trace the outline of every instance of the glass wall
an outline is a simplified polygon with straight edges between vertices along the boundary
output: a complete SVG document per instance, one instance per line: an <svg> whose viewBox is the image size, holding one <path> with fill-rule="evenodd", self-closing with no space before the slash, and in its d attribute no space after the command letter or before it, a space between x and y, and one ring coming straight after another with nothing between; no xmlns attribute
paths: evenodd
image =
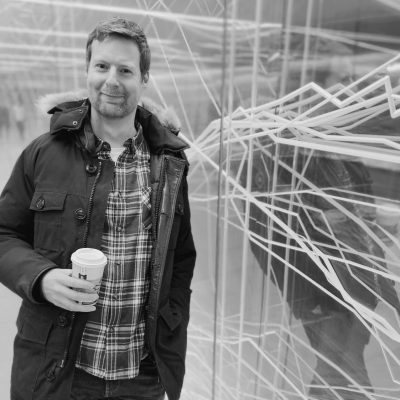
<svg viewBox="0 0 400 400"><path fill-rule="evenodd" d="M244 399L387 400L400 398L400 302L399 298L400 212L399 150L400 4L394 0L190 0L150 1L106 0L100 1L0 0L1 151L0 187L4 183L21 148L48 128L46 109L61 98L46 95L68 92L68 97L85 96L85 44L87 34L98 20L117 15L134 19L145 28L152 50L151 84L145 96L157 105L173 107L181 120L182 135L191 145L188 155L191 166L189 180L193 230L199 256L193 282L186 376L182 399ZM0 294L10 311L0 320L2 340L11 349L1 365L0 390L7 397L12 340L18 299L2 288Z"/></svg>

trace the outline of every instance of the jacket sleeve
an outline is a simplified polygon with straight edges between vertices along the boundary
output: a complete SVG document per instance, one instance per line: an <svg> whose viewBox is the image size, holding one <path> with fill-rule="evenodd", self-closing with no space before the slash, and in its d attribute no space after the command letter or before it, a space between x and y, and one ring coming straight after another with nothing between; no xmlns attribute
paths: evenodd
<svg viewBox="0 0 400 400"><path fill-rule="evenodd" d="M185 176L182 183L184 212L180 226L175 253L173 271L171 284L170 301L176 305L182 310L184 318L189 319L189 314L191 290L190 288L196 259L196 252L191 229L190 212L190 208L188 196L188 186L186 178Z"/></svg>
<svg viewBox="0 0 400 400"><path fill-rule="evenodd" d="M0 282L21 297L35 303L39 302L34 293L35 282L48 269L56 267L54 263L34 251L33 247L34 227L34 212L29 209L34 189L33 177L34 173L34 158L31 144L21 155L17 161L0 197Z"/></svg>

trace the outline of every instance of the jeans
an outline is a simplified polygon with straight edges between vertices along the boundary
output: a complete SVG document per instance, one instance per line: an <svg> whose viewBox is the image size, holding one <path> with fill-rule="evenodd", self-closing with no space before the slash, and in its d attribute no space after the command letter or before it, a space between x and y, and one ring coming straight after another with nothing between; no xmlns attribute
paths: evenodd
<svg viewBox="0 0 400 400"><path fill-rule="evenodd" d="M153 361L148 357L141 361L139 375L132 379L109 381L96 377L77 368L75 370L71 393L71 400L99 400L103 399L116 400L163 400L165 397L165 391L159 380L158 373Z"/></svg>

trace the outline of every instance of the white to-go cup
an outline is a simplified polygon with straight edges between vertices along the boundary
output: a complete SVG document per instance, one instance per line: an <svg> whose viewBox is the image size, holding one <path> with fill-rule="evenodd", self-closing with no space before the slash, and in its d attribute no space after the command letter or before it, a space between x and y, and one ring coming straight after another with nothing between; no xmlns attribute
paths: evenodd
<svg viewBox="0 0 400 400"><path fill-rule="evenodd" d="M80 248L74 252L71 256L72 266L72 276L89 281L93 284L96 291L98 294L100 288L101 282L103 275L104 269L107 263L107 258L104 253L99 250L91 248ZM96 302L85 303L87 302L82 302L82 304L87 305L92 305Z"/></svg>

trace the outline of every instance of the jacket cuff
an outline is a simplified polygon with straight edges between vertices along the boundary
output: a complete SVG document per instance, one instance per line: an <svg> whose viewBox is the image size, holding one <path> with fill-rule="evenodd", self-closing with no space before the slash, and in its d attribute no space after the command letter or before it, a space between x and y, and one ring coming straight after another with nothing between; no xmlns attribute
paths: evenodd
<svg viewBox="0 0 400 400"><path fill-rule="evenodd" d="M31 291L31 300L33 303L40 304L46 303L47 301L44 296L41 289L41 285L42 279L46 273L50 270L55 268L54 264L53 266L49 266L42 270L34 280L32 284Z"/></svg>

